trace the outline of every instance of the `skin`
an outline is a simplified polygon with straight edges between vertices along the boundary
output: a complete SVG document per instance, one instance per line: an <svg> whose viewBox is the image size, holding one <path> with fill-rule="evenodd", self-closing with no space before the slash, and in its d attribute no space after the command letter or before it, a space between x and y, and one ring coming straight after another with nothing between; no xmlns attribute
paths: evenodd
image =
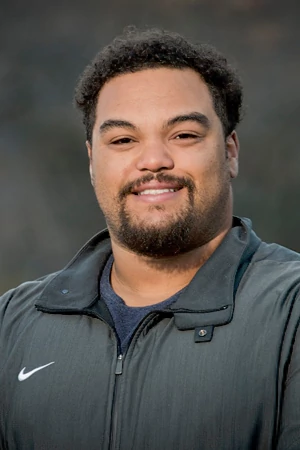
<svg viewBox="0 0 300 450"><path fill-rule="evenodd" d="M231 227L232 219L232 192L230 179L236 177L238 172L238 139L235 131L225 138L221 122L216 114L208 88L197 73L190 69L157 68L118 76L106 83L99 93L92 142L87 142L91 179L98 202L106 218L111 237L114 261L111 277L112 288L130 306L145 306L163 301L188 284L198 270L213 253ZM215 231L208 243L197 245L186 253L163 258L153 258L138 254L122 244L114 231L118 229L118 195L127 184L139 180L150 173L156 175L162 172L177 177L188 177L195 186L195 205L205 205L219 197L222 187L228 187L229 195L220 212ZM165 227L189 202L188 191L185 187L174 193L142 196L130 194L124 200L127 212L133 222L154 227ZM196 112L204 116L205 120L202 124L197 120L172 120L181 116L186 116ZM154 187L158 187L156 181L151 181Z"/></svg>

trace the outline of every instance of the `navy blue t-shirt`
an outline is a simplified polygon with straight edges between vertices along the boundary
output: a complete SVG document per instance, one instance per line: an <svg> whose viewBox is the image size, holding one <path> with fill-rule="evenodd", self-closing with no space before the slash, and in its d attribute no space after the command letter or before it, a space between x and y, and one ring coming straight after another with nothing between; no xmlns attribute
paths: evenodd
<svg viewBox="0 0 300 450"><path fill-rule="evenodd" d="M139 324L146 315L152 311L162 310L169 306L176 301L182 290L181 290L169 298L160 303L143 307L137 307L127 306L121 297L116 294L113 289L110 282L110 275L113 262L113 255L111 255L106 264L100 280L100 293L101 297L105 302L109 310L113 320L116 332L118 336L122 352L123 354L126 350L131 337Z"/></svg>

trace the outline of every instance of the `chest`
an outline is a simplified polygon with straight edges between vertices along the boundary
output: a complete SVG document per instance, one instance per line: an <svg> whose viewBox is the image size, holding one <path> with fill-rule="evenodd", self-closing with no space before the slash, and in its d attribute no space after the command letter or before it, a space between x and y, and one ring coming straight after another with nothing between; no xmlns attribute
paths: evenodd
<svg viewBox="0 0 300 450"><path fill-rule="evenodd" d="M197 342L194 330L181 331L176 328L173 317L157 317L135 333L123 361L122 374L116 375L117 357L117 344L113 331L99 319L83 316L41 314L29 329L17 336L0 374L0 402L1 438L10 443L9 449L20 448L65 448L84 449L109 448L113 431L115 446L120 449L201 448L217 449L220 442L226 442L227 449L238 448L267 448L271 440L276 411L277 376L281 334L278 324L266 323L266 317L256 318L237 309L232 322L226 326L214 327L211 342ZM252 441L246 446L250 436L258 436L255 446Z"/></svg>

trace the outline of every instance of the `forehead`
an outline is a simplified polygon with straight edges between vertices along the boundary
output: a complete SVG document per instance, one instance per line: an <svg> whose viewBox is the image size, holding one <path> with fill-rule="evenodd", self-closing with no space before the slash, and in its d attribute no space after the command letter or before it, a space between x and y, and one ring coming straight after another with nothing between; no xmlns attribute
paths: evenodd
<svg viewBox="0 0 300 450"><path fill-rule="evenodd" d="M120 75L112 79L105 84L99 93L96 111L96 122L98 123L109 118L125 118L134 121L145 119L152 117L161 118L171 117L175 114L185 113L191 111L198 111L213 118L215 114L211 95L206 84L198 73L191 69L157 68L144 70L138 72Z"/></svg>

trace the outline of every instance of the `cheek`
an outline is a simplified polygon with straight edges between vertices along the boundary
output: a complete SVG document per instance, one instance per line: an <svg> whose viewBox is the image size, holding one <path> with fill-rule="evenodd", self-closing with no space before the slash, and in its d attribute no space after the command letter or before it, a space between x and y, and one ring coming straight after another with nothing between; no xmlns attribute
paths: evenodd
<svg viewBox="0 0 300 450"><path fill-rule="evenodd" d="M192 175L196 185L197 191L201 193L205 193L208 195L218 195L219 191L222 190L225 182L227 183L228 177L228 169L226 163L222 159L218 158L211 157L206 159L205 163L198 166L194 165L194 170Z"/></svg>
<svg viewBox="0 0 300 450"><path fill-rule="evenodd" d="M181 161L180 169L184 172L194 180L196 184L211 183L219 171L220 161L213 155L205 154L204 155L202 151L200 155L192 155L195 157L189 157Z"/></svg>
<svg viewBox="0 0 300 450"><path fill-rule="evenodd" d="M98 156L94 159L94 165L95 169L103 179L113 180L121 180L122 176L123 178L128 164L127 158L126 158L121 155L115 155L112 151L112 155L108 150L101 152L100 151Z"/></svg>
<svg viewBox="0 0 300 450"><path fill-rule="evenodd" d="M100 205L103 210L110 210L115 205L117 197L121 189L122 185L122 172L118 164L113 164L109 161L107 161L103 158L99 158L93 162L94 186L96 196L98 201Z"/></svg>

